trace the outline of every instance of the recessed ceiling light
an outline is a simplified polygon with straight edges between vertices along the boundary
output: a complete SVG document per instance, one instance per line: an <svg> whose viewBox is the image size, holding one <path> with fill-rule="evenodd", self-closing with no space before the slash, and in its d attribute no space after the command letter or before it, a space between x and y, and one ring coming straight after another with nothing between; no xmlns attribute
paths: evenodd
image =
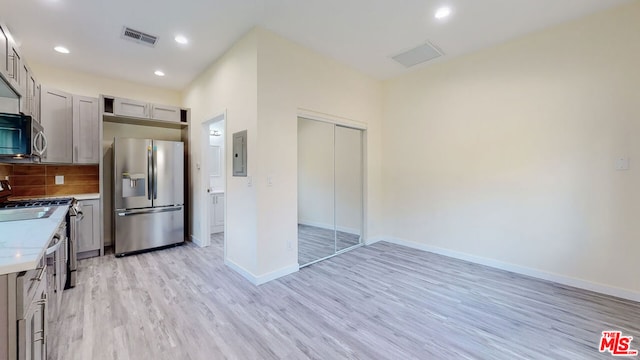
<svg viewBox="0 0 640 360"><path fill-rule="evenodd" d="M435 14L435 18L439 19L443 19L447 17L451 14L451 8L445 6L438 9Z"/></svg>
<svg viewBox="0 0 640 360"><path fill-rule="evenodd" d="M180 35L178 35L174 37L175 41L181 44L188 44L189 40L184 36Z"/></svg>
<svg viewBox="0 0 640 360"><path fill-rule="evenodd" d="M57 46L53 48L55 51L64 54L69 54L70 52L66 47L62 46Z"/></svg>
<svg viewBox="0 0 640 360"><path fill-rule="evenodd" d="M166 75L165 74L164 72L160 70L157 70L153 73L156 75L161 77Z"/></svg>

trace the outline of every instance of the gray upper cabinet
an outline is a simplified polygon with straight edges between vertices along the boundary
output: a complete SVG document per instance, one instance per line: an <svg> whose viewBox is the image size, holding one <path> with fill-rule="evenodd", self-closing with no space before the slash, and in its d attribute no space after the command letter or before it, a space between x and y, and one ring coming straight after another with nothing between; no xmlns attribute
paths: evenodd
<svg viewBox="0 0 640 360"><path fill-rule="evenodd" d="M190 110L174 106L155 104L142 101L115 97L106 95L102 95L103 107L103 114L118 117L122 117L131 118L127 121L132 121L143 120L142 125L145 120L151 120L156 121L156 124L182 123L187 124Z"/></svg>
<svg viewBox="0 0 640 360"><path fill-rule="evenodd" d="M41 93L41 120L48 142L47 154L41 162L52 163L98 164L100 160L99 121L99 99L74 95L58 90L42 88Z"/></svg>
<svg viewBox="0 0 640 360"><path fill-rule="evenodd" d="M73 106L72 95L62 91L52 89L42 88L41 111L41 120L48 142L47 153L41 162L50 163L73 163Z"/></svg>
<svg viewBox="0 0 640 360"><path fill-rule="evenodd" d="M23 98L27 99L25 109L28 109L29 100L28 88L27 90L28 84L28 80L30 75L30 71L24 59L20 58L19 65L18 63L19 68L18 83L20 92L23 96Z"/></svg>
<svg viewBox="0 0 640 360"><path fill-rule="evenodd" d="M18 95L23 95L25 90L26 83L26 79L22 82L20 82L20 74L23 70L21 66L22 62L22 59L16 45L13 41L5 25L0 22L0 73L5 80Z"/></svg>
<svg viewBox="0 0 640 360"><path fill-rule="evenodd" d="M34 75L25 62L21 63L21 73L20 73L22 98L20 102L20 110L25 114L32 116L36 121L40 122L39 113L40 115L40 86Z"/></svg>
<svg viewBox="0 0 640 360"><path fill-rule="evenodd" d="M99 100L96 98L77 96L73 95L73 162L81 164L98 164L100 160L99 121Z"/></svg>
<svg viewBox="0 0 640 360"><path fill-rule="evenodd" d="M1 26L0 29L0 74L6 78L8 74L8 51L9 41L7 36L4 30Z"/></svg>
<svg viewBox="0 0 640 360"><path fill-rule="evenodd" d="M39 85L25 60L21 55L15 43L13 43L11 36L4 25L0 23L0 75L5 79L5 83L10 86L11 90L9 93L7 87L0 89L3 97L7 96L19 98L19 111L31 116L39 122L40 104Z"/></svg>
<svg viewBox="0 0 640 360"><path fill-rule="evenodd" d="M22 89L20 78L22 58L15 45L9 43L8 50L8 55L7 59L8 63L8 79L14 89L18 91L22 95L21 89Z"/></svg>
<svg viewBox="0 0 640 360"><path fill-rule="evenodd" d="M181 108L172 106L152 104L151 107L151 111L150 118L158 120L172 121L179 122L181 117Z"/></svg>
<svg viewBox="0 0 640 360"><path fill-rule="evenodd" d="M125 116L141 118L150 118L149 104L141 101L119 98L114 98L113 111L114 115L121 116Z"/></svg>

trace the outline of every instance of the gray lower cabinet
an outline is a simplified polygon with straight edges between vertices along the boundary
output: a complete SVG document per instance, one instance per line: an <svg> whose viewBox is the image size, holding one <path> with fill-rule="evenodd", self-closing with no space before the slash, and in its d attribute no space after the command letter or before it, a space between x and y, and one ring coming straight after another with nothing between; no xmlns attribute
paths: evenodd
<svg viewBox="0 0 640 360"><path fill-rule="evenodd" d="M81 200L80 203L84 217L78 224L77 238L76 241L78 258L84 258L94 256L98 256L101 247L100 240L100 225L99 200Z"/></svg>
<svg viewBox="0 0 640 360"><path fill-rule="evenodd" d="M47 360L47 341L49 337L48 313L50 304L47 292L47 268L43 257L38 261L36 269L15 273L0 275L0 359L7 360Z"/></svg>

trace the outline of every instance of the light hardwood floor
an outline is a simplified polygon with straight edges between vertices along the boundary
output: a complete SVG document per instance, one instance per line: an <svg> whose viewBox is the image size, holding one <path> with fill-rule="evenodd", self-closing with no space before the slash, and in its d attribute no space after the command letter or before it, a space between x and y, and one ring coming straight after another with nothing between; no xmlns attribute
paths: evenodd
<svg viewBox="0 0 640 360"><path fill-rule="evenodd" d="M314 261L321 259L334 254L334 253L356 245L360 243L360 235L340 231L336 231L313 226L298 224L298 263L302 266Z"/></svg>
<svg viewBox="0 0 640 360"><path fill-rule="evenodd" d="M635 337L632 346L640 347L640 304L555 284L386 243L363 247L305 268L299 272L258 287L252 285L223 264L221 238L213 246L203 249L190 245L117 259L112 256L84 260L79 263L78 286L64 293L64 308L50 344L51 359L69 360L136 359L485 359L611 359L611 355L598 353L597 348L601 330L617 329Z"/></svg>

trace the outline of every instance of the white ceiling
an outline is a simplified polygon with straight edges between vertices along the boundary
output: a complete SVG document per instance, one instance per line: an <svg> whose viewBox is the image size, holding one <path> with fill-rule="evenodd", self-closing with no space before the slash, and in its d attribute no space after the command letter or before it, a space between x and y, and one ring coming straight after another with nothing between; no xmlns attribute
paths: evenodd
<svg viewBox="0 0 640 360"><path fill-rule="evenodd" d="M256 25L263 27L379 79L389 78L428 64L407 69L393 61L390 57L429 41L443 50L446 55L440 61L502 42L538 30L633 0L310 0L21 0L1 0L0 5L0 18L14 34L28 60L165 88L182 89L244 34ZM159 41L155 49L120 39L120 33L125 25L137 30L159 36ZM434 11L441 5L449 5L454 12L443 22L434 18ZM178 32L191 39L187 46L177 44L173 39ZM52 48L57 45L65 45L72 51L68 56L55 53ZM152 74L158 68L167 73L163 79Z"/></svg>

